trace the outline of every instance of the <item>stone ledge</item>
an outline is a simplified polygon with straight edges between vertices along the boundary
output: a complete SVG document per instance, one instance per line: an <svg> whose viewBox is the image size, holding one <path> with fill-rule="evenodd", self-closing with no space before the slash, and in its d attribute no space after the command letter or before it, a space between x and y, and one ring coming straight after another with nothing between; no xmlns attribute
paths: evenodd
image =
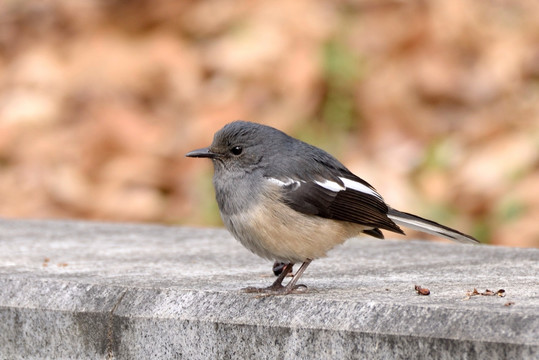
<svg viewBox="0 0 539 360"><path fill-rule="evenodd" d="M272 297L259 297L239 292L244 286L261 286L272 283L271 264L244 250L225 230L126 224L55 221L2 220L0 227L0 358L119 358L306 358L453 358L457 353L467 358L514 359L537 358L539 350L539 250L399 240L353 239L333 251L328 258L314 261L301 280L310 287L306 294ZM507 296L466 296L474 287L480 291L504 289ZM419 296L414 289L415 284L430 288L430 296Z"/></svg>

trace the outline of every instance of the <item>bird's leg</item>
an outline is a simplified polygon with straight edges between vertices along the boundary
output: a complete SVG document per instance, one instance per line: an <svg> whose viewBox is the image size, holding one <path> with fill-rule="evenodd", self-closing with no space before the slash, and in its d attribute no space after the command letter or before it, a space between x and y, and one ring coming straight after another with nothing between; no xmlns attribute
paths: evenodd
<svg viewBox="0 0 539 360"><path fill-rule="evenodd" d="M289 294L294 292L300 288L306 288L306 285L295 285L312 260L308 258L301 266L286 286L282 286L282 282L286 276L290 273L294 264L290 263L286 264L282 272L276 280L271 286L264 288L260 288L250 287L243 289L244 292L253 293L258 293L268 295L284 295Z"/></svg>
<svg viewBox="0 0 539 360"><path fill-rule="evenodd" d="M277 278L272 285L267 288L268 289L273 289L277 290L283 288L284 288L282 284L283 281L286 276L292 271L294 263L289 263L284 265L281 272Z"/></svg>
<svg viewBox="0 0 539 360"><path fill-rule="evenodd" d="M311 262L312 261L311 259L307 259L301 266L293 277L290 281L286 286L285 288L287 293L294 292L292 291L296 290L301 287L306 288L306 286L301 284L297 285L296 284L296 283L302 275Z"/></svg>
<svg viewBox="0 0 539 360"><path fill-rule="evenodd" d="M292 270L294 263L288 263L283 267L282 271L278 277L273 284L268 287L264 288L248 287L243 289L244 292L253 293L268 293L281 291L286 288L282 284L284 279Z"/></svg>

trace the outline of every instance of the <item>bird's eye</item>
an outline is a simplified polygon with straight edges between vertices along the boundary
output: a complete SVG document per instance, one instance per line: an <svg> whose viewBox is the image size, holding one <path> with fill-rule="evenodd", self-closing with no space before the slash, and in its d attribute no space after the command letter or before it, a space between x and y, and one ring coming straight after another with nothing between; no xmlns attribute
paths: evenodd
<svg viewBox="0 0 539 360"><path fill-rule="evenodd" d="M243 149L241 146L236 146L232 148L231 151L232 154L238 156L236 155L240 155L242 153Z"/></svg>

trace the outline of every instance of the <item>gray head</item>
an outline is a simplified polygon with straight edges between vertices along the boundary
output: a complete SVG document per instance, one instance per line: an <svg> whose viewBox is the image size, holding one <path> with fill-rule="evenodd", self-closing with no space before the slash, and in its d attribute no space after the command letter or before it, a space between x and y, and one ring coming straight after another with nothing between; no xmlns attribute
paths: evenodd
<svg viewBox="0 0 539 360"><path fill-rule="evenodd" d="M319 174L321 178L332 179L332 169L342 173L350 172L337 160L327 152L289 136L281 131L271 127L255 123L241 121L237 121L228 124L216 133L212 143L209 147L190 152L185 156L209 158L213 160L216 175L223 172L240 176L246 173L252 173L259 170L263 176L290 178L309 178Z"/></svg>
<svg viewBox="0 0 539 360"><path fill-rule="evenodd" d="M188 157L199 157L212 159L216 170L241 171L251 171L270 162L272 157L280 156L287 149L297 140L274 128L260 124L242 121L236 121L226 125L214 135L213 142L209 147L192 151L185 155Z"/></svg>

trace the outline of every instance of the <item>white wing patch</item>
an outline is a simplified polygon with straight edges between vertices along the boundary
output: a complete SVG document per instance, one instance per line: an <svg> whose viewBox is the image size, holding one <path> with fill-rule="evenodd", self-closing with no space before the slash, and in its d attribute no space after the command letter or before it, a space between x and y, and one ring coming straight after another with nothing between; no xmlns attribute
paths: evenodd
<svg viewBox="0 0 539 360"><path fill-rule="evenodd" d="M371 195L383 201L383 197L374 190L367 186L363 184L346 178L340 177L339 179L343 182L344 186L336 182L330 180L318 181L314 181L317 185L334 192L338 192L343 191L347 189L351 189ZM281 187L289 187L293 184L295 188L299 187L301 184L306 182L302 180L295 180L289 178L283 181L279 179L273 178L267 178L268 181Z"/></svg>
<svg viewBox="0 0 539 360"><path fill-rule="evenodd" d="M369 187L363 184L346 178L340 177L339 179L343 182L344 186L341 185L333 181L328 180L320 181L315 181L316 184L331 191L337 192L342 191L347 189L351 189L371 195L375 196L381 200L383 200L382 196L375 191Z"/></svg>
<svg viewBox="0 0 539 360"><path fill-rule="evenodd" d="M328 180L324 180L323 182L317 181L315 181L316 184L322 187L334 192L338 192L346 189L346 187L339 184L335 182Z"/></svg>
<svg viewBox="0 0 539 360"><path fill-rule="evenodd" d="M380 199L381 200L383 200L382 196L379 194L374 190L367 186L363 184L349 179L343 178L341 176L340 180L341 179L346 187L355 190L372 195Z"/></svg>
<svg viewBox="0 0 539 360"><path fill-rule="evenodd" d="M281 187L284 187L289 186L293 184L297 184L295 185L298 186L300 185L300 181L292 179L287 179L284 181L274 178L266 178L268 181Z"/></svg>

